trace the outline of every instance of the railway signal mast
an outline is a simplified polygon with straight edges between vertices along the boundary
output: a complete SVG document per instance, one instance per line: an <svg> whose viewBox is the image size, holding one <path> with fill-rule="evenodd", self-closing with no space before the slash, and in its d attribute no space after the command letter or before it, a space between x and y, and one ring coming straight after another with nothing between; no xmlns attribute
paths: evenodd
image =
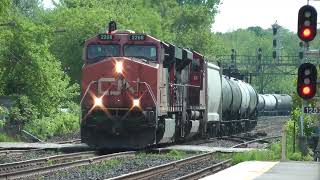
<svg viewBox="0 0 320 180"><path fill-rule="evenodd" d="M315 96L317 85L317 71L316 66L310 63L304 63L302 64L301 64L298 70L298 76L297 89L299 96L305 100L311 99ZM298 36L303 42L308 43L308 42L313 40L315 37L317 33L317 13L316 9L312 6L308 5L305 5L299 9L298 16L298 30L297 32ZM303 53L300 53L298 57L303 58ZM300 48L302 48L302 44L300 44Z"/></svg>
<svg viewBox="0 0 320 180"><path fill-rule="evenodd" d="M300 147L303 154L307 154L306 142L306 138L303 132L304 116L304 112L307 104L307 100L311 99L315 96L317 88L317 70L314 64L308 63L304 63L299 66L298 72L297 91L299 96L303 99L302 108L302 112L300 116L300 128L301 128L299 140ZM314 7L307 4L299 9L298 16L298 27L297 34L300 39L304 42L306 46L308 46L308 42L312 41L316 37L317 31L317 12ZM303 61L303 53L299 52L299 56ZM300 51L302 47L302 44L300 44Z"/></svg>

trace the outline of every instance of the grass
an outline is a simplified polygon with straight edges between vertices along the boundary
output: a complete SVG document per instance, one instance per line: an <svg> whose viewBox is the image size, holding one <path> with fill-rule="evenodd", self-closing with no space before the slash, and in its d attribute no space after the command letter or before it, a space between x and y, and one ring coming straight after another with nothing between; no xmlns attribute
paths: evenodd
<svg viewBox="0 0 320 180"><path fill-rule="evenodd" d="M17 141L13 138L3 133L0 133L0 142L15 142Z"/></svg>
<svg viewBox="0 0 320 180"><path fill-rule="evenodd" d="M255 160L264 161L270 161L277 160L277 153L273 152L275 151L267 150L253 150L255 151L251 151L242 153L235 153L232 158L234 164L236 164L245 161L251 161Z"/></svg>
<svg viewBox="0 0 320 180"><path fill-rule="evenodd" d="M165 155L167 155L172 157L181 158L187 157L187 153L184 151L175 150L171 150L170 152Z"/></svg>
<svg viewBox="0 0 320 180"><path fill-rule="evenodd" d="M119 165L121 162L119 159L109 159L111 160L104 161L100 164L105 167L112 168Z"/></svg>
<svg viewBox="0 0 320 180"><path fill-rule="evenodd" d="M171 157L179 159L185 158L189 156L190 156L187 152L178 150L170 150L169 152L165 153L150 153L140 152L136 154L139 156L162 156Z"/></svg>

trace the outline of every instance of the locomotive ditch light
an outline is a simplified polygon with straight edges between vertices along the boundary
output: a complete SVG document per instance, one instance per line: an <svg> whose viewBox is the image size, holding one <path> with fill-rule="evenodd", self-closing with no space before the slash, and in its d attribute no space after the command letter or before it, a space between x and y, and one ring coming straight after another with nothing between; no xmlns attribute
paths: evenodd
<svg viewBox="0 0 320 180"><path fill-rule="evenodd" d="M102 96L98 98L96 96L94 99L94 107L102 107L103 104L102 99L103 97Z"/></svg>
<svg viewBox="0 0 320 180"><path fill-rule="evenodd" d="M140 99L134 99L132 100L133 102L133 107L140 107Z"/></svg>
<svg viewBox="0 0 320 180"><path fill-rule="evenodd" d="M121 61L116 61L115 68L115 69L118 74L122 74L123 72L123 62Z"/></svg>

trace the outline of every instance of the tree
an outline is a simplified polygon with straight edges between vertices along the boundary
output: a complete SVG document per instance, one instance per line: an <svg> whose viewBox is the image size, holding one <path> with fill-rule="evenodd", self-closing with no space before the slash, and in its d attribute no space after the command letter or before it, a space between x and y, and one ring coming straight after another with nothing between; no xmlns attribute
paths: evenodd
<svg viewBox="0 0 320 180"><path fill-rule="evenodd" d="M57 111L57 108L70 98L74 97L74 86L69 87L69 79L62 70L60 62L49 52L50 43L48 38L52 31L48 26L39 26L32 23L32 22L22 18L17 21L17 26L13 32L13 38L8 42L9 44L8 50L4 55L5 60L4 65L4 73L7 76L2 76L1 82L4 82L4 95L10 95L15 94L28 96L31 101L39 111L41 115L50 115L50 113Z"/></svg>

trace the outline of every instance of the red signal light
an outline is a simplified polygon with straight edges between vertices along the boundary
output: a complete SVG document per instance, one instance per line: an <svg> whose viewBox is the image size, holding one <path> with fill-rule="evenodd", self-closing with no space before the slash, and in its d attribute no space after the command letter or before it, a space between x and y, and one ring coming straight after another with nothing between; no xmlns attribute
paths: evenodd
<svg viewBox="0 0 320 180"><path fill-rule="evenodd" d="M311 93L311 88L308 86L306 86L302 88L302 94L306 96L310 95Z"/></svg>
<svg viewBox="0 0 320 180"><path fill-rule="evenodd" d="M312 33L310 28L305 28L304 30L303 28L302 35L305 39L306 38L311 38L309 37L313 34Z"/></svg>

